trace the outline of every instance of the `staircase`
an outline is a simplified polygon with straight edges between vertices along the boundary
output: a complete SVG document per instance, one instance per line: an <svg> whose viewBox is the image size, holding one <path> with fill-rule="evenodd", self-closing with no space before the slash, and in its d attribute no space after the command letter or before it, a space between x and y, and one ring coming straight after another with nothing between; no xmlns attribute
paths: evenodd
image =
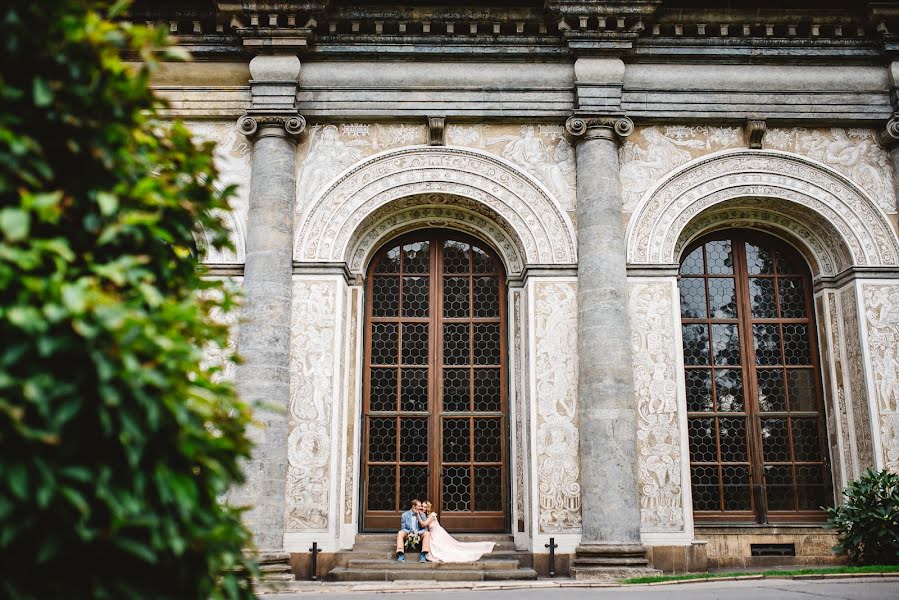
<svg viewBox="0 0 899 600"><path fill-rule="evenodd" d="M537 574L532 567L532 557L530 553L516 550L512 535L476 534L461 534L454 536L462 542L491 541L497 542L492 552L483 556L477 562L453 564L449 563L419 563L419 554L406 552L406 563L397 563L395 559L396 534L357 534L353 550L337 552L336 565L328 574L328 580L343 582L417 580L440 581L476 581L531 580L537 579Z"/></svg>

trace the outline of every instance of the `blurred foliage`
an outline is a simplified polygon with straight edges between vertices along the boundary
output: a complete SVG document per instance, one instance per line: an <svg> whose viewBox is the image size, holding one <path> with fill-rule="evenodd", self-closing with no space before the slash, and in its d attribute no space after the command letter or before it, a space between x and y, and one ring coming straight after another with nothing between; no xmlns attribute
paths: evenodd
<svg viewBox="0 0 899 600"><path fill-rule="evenodd" d="M250 576L256 568L241 554L251 535L240 523L240 512L218 502L229 487L241 481L239 461L251 451L245 432L251 414L216 368L203 363L204 348L234 360L227 348L227 329L217 317L234 309L235 297L222 283L204 278L192 232L201 225L213 247L228 246L227 230L216 214L227 209L231 190L216 190L211 146L195 144L183 124L164 125L156 116L161 105L148 90L149 75L168 44L163 32L113 21L123 16L126 5L74 0L41 2L10 0L2 11L4 60L0 77L0 358L0 596L16 598L253 598ZM122 63L122 55L133 56L141 66Z"/></svg>
<svg viewBox="0 0 899 600"><path fill-rule="evenodd" d="M878 471L869 468L862 477L850 483L843 493L843 504L826 509L829 517L829 525L838 531L838 544L833 548L838 553L847 555L852 563L861 565L874 564L888 565L899 564L899 475L886 470Z"/></svg>

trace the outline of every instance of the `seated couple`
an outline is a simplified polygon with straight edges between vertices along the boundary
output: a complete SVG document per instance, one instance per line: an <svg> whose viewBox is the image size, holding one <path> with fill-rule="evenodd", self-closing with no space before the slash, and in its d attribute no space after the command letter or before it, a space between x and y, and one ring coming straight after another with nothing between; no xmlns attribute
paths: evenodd
<svg viewBox="0 0 899 600"><path fill-rule="evenodd" d="M439 524L436 513L432 512L432 505L429 501L422 502L415 498L411 504L411 509L401 514L401 528L397 536L397 545L396 550L398 562L405 562L404 548L405 540L409 535L420 534L422 545L422 550L419 562L443 562L452 563L473 562L479 559L483 554L492 552L495 542L474 542L468 543L457 541Z"/></svg>

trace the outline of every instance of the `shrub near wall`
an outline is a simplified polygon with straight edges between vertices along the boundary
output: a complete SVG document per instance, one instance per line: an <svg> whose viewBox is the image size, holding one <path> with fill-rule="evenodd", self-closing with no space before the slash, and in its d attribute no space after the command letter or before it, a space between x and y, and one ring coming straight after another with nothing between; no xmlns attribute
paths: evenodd
<svg viewBox="0 0 899 600"><path fill-rule="evenodd" d="M830 526L838 531L838 544L833 548L836 552L847 555L853 564L899 564L899 475L885 470L879 472L869 469L860 479L852 482L843 493L843 504L827 509Z"/></svg>
<svg viewBox="0 0 899 600"><path fill-rule="evenodd" d="M0 512L0 598L236 598L253 596L241 549L251 542L236 510L220 505L216 499L241 478L238 460L249 455L247 407L237 401L231 385L214 381L215 368L201 366L204 346L226 347L227 330L209 318L212 309L230 311L235 299L219 283L203 280L192 231L199 222L219 246L227 244L225 228L209 211L227 208L227 195L215 192L211 147L196 147L184 126L164 127L153 119L158 103L147 90L152 48L165 47L164 36L143 28L110 24L100 2L12 0L3 8L3 63L0 84ZM120 59L125 52L141 57L146 67L129 72Z"/></svg>

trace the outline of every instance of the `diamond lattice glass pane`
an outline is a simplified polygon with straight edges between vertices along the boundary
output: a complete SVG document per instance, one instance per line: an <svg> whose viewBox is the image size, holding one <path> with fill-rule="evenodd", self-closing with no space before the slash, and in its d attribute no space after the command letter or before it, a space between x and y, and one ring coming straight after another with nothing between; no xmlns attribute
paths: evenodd
<svg viewBox="0 0 899 600"><path fill-rule="evenodd" d="M773 258L769 249L752 243L746 243L745 248L747 263L747 270L750 275L769 274L774 274Z"/></svg>
<svg viewBox="0 0 899 600"><path fill-rule="evenodd" d="M801 318L807 318L807 313L804 281L800 278L779 278L778 283L780 298L781 317L786 319Z"/></svg>
<svg viewBox="0 0 899 600"><path fill-rule="evenodd" d="M470 300L469 277L448 277L444 278L443 289L443 314L445 318L465 318L470 316Z"/></svg>
<svg viewBox="0 0 899 600"><path fill-rule="evenodd" d="M394 323L372 323L371 348L371 364L396 364L397 360L398 342L398 325Z"/></svg>
<svg viewBox="0 0 899 600"><path fill-rule="evenodd" d="M751 510L751 491L748 466L736 465L724 465L722 468L722 484L724 500L724 511L740 511Z"/></svg>
<svg viewBox="0 0 899 600"><path fill-rule="evenodd" d="M809 329L807 325L795 324L783 324L783 338L784 352L786 359L786 364L791 365L810 365L812 356L809 341Z"/></svg>
<svg viewBox="0 0 899 600"><path fill-rule="evenodd" d="M443 268L445 273L469 273L469 244L462 242L447 240L443 246Z"/></svg>
<svg viewBox="0 0 899 600"><path fill-rule="evenodd" d="M733 273L733 264L730 240L717 240L706 243L706 261L709 274L716 275L725 275Z"/></svg>
<svg viewBox="0 0 899 600"><path fill-rule="evenodd" d="M765 490L767 501L768 510L794 510L795 508L793 480L791 467L786 465L782 466L778 465L766 465L764 470L765 474Z"/></svg>
<svg viewBox="0 0 899 600"><path fill-rule="evenodd" d="M787 385L791 411L817 411L818 408L813 369L791 369L787 371Z"/></svg>
<svg viewBox="0 0 899 600"><path fill-rule="evenodd" d="M402 326L403 337L402 342L402 358L403 364L410 365L426 365L428 361L428 332L429 326L423 323L411 324L407 323Z"/></svg>
<svg viewBox="0 0 899 600"><path fill-rule="evenodd" d="M757 379L759 410L762 412L782 412L787 410L786 395L784 385L784 375L782 369L766 369L757 369Z"/></svg>
<svg viewBox="0 0 899 600"><path fill-rule="evenodd" d="M372 291L372 316L377 317L397 317L399 314L399 277L389 276L379 276L373 278Z"/></svg>
<svg viewBox="0 0 899 600"><path fill-rule="evenodd" d="M369 466L368 471L368 496L367 509L373 511L393 511L397 509L396 502L396 466Z"/></svg>
<svg viewBox="0 0 899 600"><path fill-rule="evenodd" d="M428 410L428 380L429 372L427 368L413 368L407 367L402 369L401 380L401 392L400 396L401 410L408 412L420 412Z"/></svg>
<svg viewBox="0 0 899 600"><path fill-rule="evenodd" d="M737 314L734 280L731 278L708 278L709 286L709 304L713 319L731 319L736 318Z"/></svg>
<svg viewBox="0 0 899 600"><path fill-rule="evenodd" d="M777 365L782 364L782 356L780 344L780 333L779 326L775 324L753 324L752 329L757 365Z"/></svg>
<svg viewBox="0 0 899 600"><path fill-rule="evenodd" d="M755 318L777 318L777 312L775 286L774 278L749 278L749 291L752 316Z"/></svg>
<svg viewBox="0 0 899 600"><path fill-rule="evenodd" d="M394 462L396 459L396 419L392 417L382 418L375 418L373 417L369 419L369 462Z"/></svg>
<svg viewBox="0 0 899 600"><path fill-rule="evenodd" d="M711 412L713 409L712 394L712 377L711 370L707 369L689 369L685 371L686 385L687 408L689 412Z"/></svg>
<svg viewBox="0 0 899 600"><path fill-rule="evenodd" d="M442 426L443 434L443 462L447 463L470 462L471 458L470 445L470 419L466 418L444 418Z"/></svg>
<svg viewBox="0 0 899 600"><path fill-rule="evenodd" d="M716 365L739 365L741 361L740 358L740 345L737 324L713 324L712 327L714 356Z"/></svg>
<svg viewBox="0 0 899 600"><path fill-rule="evenodd" d="M502 477L502 468L495 466L474 466L475 488L475 504L474 511L502 511L502 490L503 486Z"/></svg>
<svg viewBox="0 0 899 600"><path fill-rule="evenodd" d="M400 482L401 506L403 510L410 506L413 499L418 499L427 498L428 494L428 474L429 468L426 466L410 466L404 465L400 467Z"/></svg>
<svg viewBox="0 0 899 600"><path fill-rule="evenodd" d="M502 423L500 418L478 418L474 420L474 462L486 463L501 462L502 458Z"/></svg>
<svg viewBox="0 0 899 600"><path fill-rule="evenodd" d="M747 462L746 417L734 417L732 418L718 418L718 425L721 462Z"/></svg>
<svg viewBox="0 0 899 600"><path fill-rule="evenodd" d="M707 325L701 324L683 325L683 331L684 357L686 365L710 365L709 338L708 329Z"/></svg>
<svg viewBox="0 0 899 600"><path fill-rule="evenodd" d="M471 502L470 467L466 466L461 467L457 466L443 466L442 487L442 493L441 498L444 512L469 511Z"/></svg>
<svg viewBox="0 0 899 600"><path fill-rule="evenodd" d="M481 318L486 318L499 317L500 313L500 302L499 281L499 277L473 277L473 293L474 317Z"/></svg>
<svg viewBox="0 0 899 600"><path fill-rule="evenodd" d="M449 365L465 365L469 364L470 356L470 339L469 335L470 325L466 323L459 324L451 323L444 323L443 328L444 364Z"/></svg>
<svg viewBox="0 0 899 600"><path fill-rule="evenodd" d="M688 419L688 429L690 453L690 458L692 462L717 462L716 437L714 418L702 418L692 417Z"/></svg>
<svg viewBox="0 0 899 600"><path fill-rule="evenodd" d="M501 360L501 349L500 324L489 324L477 323L473 325L474 333L474 356L475 364L480 365L499 365Z"/></svg>
<svg viewBox="0 0 899 600"><path fill-rule="evenodd" d="M472 246L472 265L474 273L493 273L497 271L495 262L486 251L476 246Z"/></svg>
<svg viewBox="0 0 899 600"><path fill-rule="evenodd" d="M383 256L376 269L375 273L399 273L400 269L400 250L399 246L396 246L387 251Z"/></svg>
<svg viewBox="0 0 899 600"><path fill-rule="evenodd" d="M743 384L741 371L734 369L717 369L715 373L716 385L717 403L719 412L740 412L744 411Z"/></svg>
<svg viewBox="0 0 899 600"><path fill-rule="evenodd" d="M429 250L429 241L416 241L402 246L403 257L403 269L405 273L428 273L430 269Z"/></svg>
<svg viewBox="0 0 899 600"><path fill-rule="evenodd" d="M694 510L701 511L717 511L721 510L720 492L720 480L717 466L692 465L691 470L691 485Z"/></svg>
<svg viewBox="0 0 899 600"><path fill-rule="evenodd" d="M499 368L474 369L474 410L482 412L499 412L501 409L501 373Z"/></svg>
<svg viewBox="0 0 899 600"><path fill-rule="evenodd" d="M401 417L400 422L400 461L405 462L428 462L428 419L424 417Z"/></svg>
<svg viewBox="0 0 899 600"><path fill-rule="evenodd" d="M397 371L393 368L386 369L380 368L373 368L370 372L370 390L369 407L370 411L395 411L397 408Z"/></svg>
<svg viewBox="0 0 899 600"><path fill-rule="evenodd" d="M470 388L469 369L450 369L448 368L443 370L443 410L447 412L464 412L470 410L470 396L471 392Z"/></svg>
<svg viewBox="0 0 899 600"><path fill-rule="evenodd" d="M761 420L761 434L764 460L766 463L773 462L790 462L790 446L786 418L766 418Z"/></svg>
<svg viewBox="0 0 899 600"><path fill-rule="evenodd" d="M683 261L680 268L680 275L698 275L704 273L704 268L702 250L703 250L701 246L693 250Z"/></svg>
<svg viewBox="0 0 899 600"><path fill-rule="evenodd" d="M707 318L706 294L705 289L705 278L682 278L679 285L680 289L681 309L681 314L683 318Z"/></svg>
<svg viewBox="0 0 899 600"><path fill-rule="evenodd" d="M815 462L821 460L821 443L819 435L819 422L817 418L792 418L791 421L794 455L794 460L798 462Z"/></svg>
<svg viewBox="0 0 899 600"><path fill-rule="evenodd" d="M403 278L403 317L416 318L427 317L429 314L429 282L430 278L427 276L407 276Z"/></svg>

